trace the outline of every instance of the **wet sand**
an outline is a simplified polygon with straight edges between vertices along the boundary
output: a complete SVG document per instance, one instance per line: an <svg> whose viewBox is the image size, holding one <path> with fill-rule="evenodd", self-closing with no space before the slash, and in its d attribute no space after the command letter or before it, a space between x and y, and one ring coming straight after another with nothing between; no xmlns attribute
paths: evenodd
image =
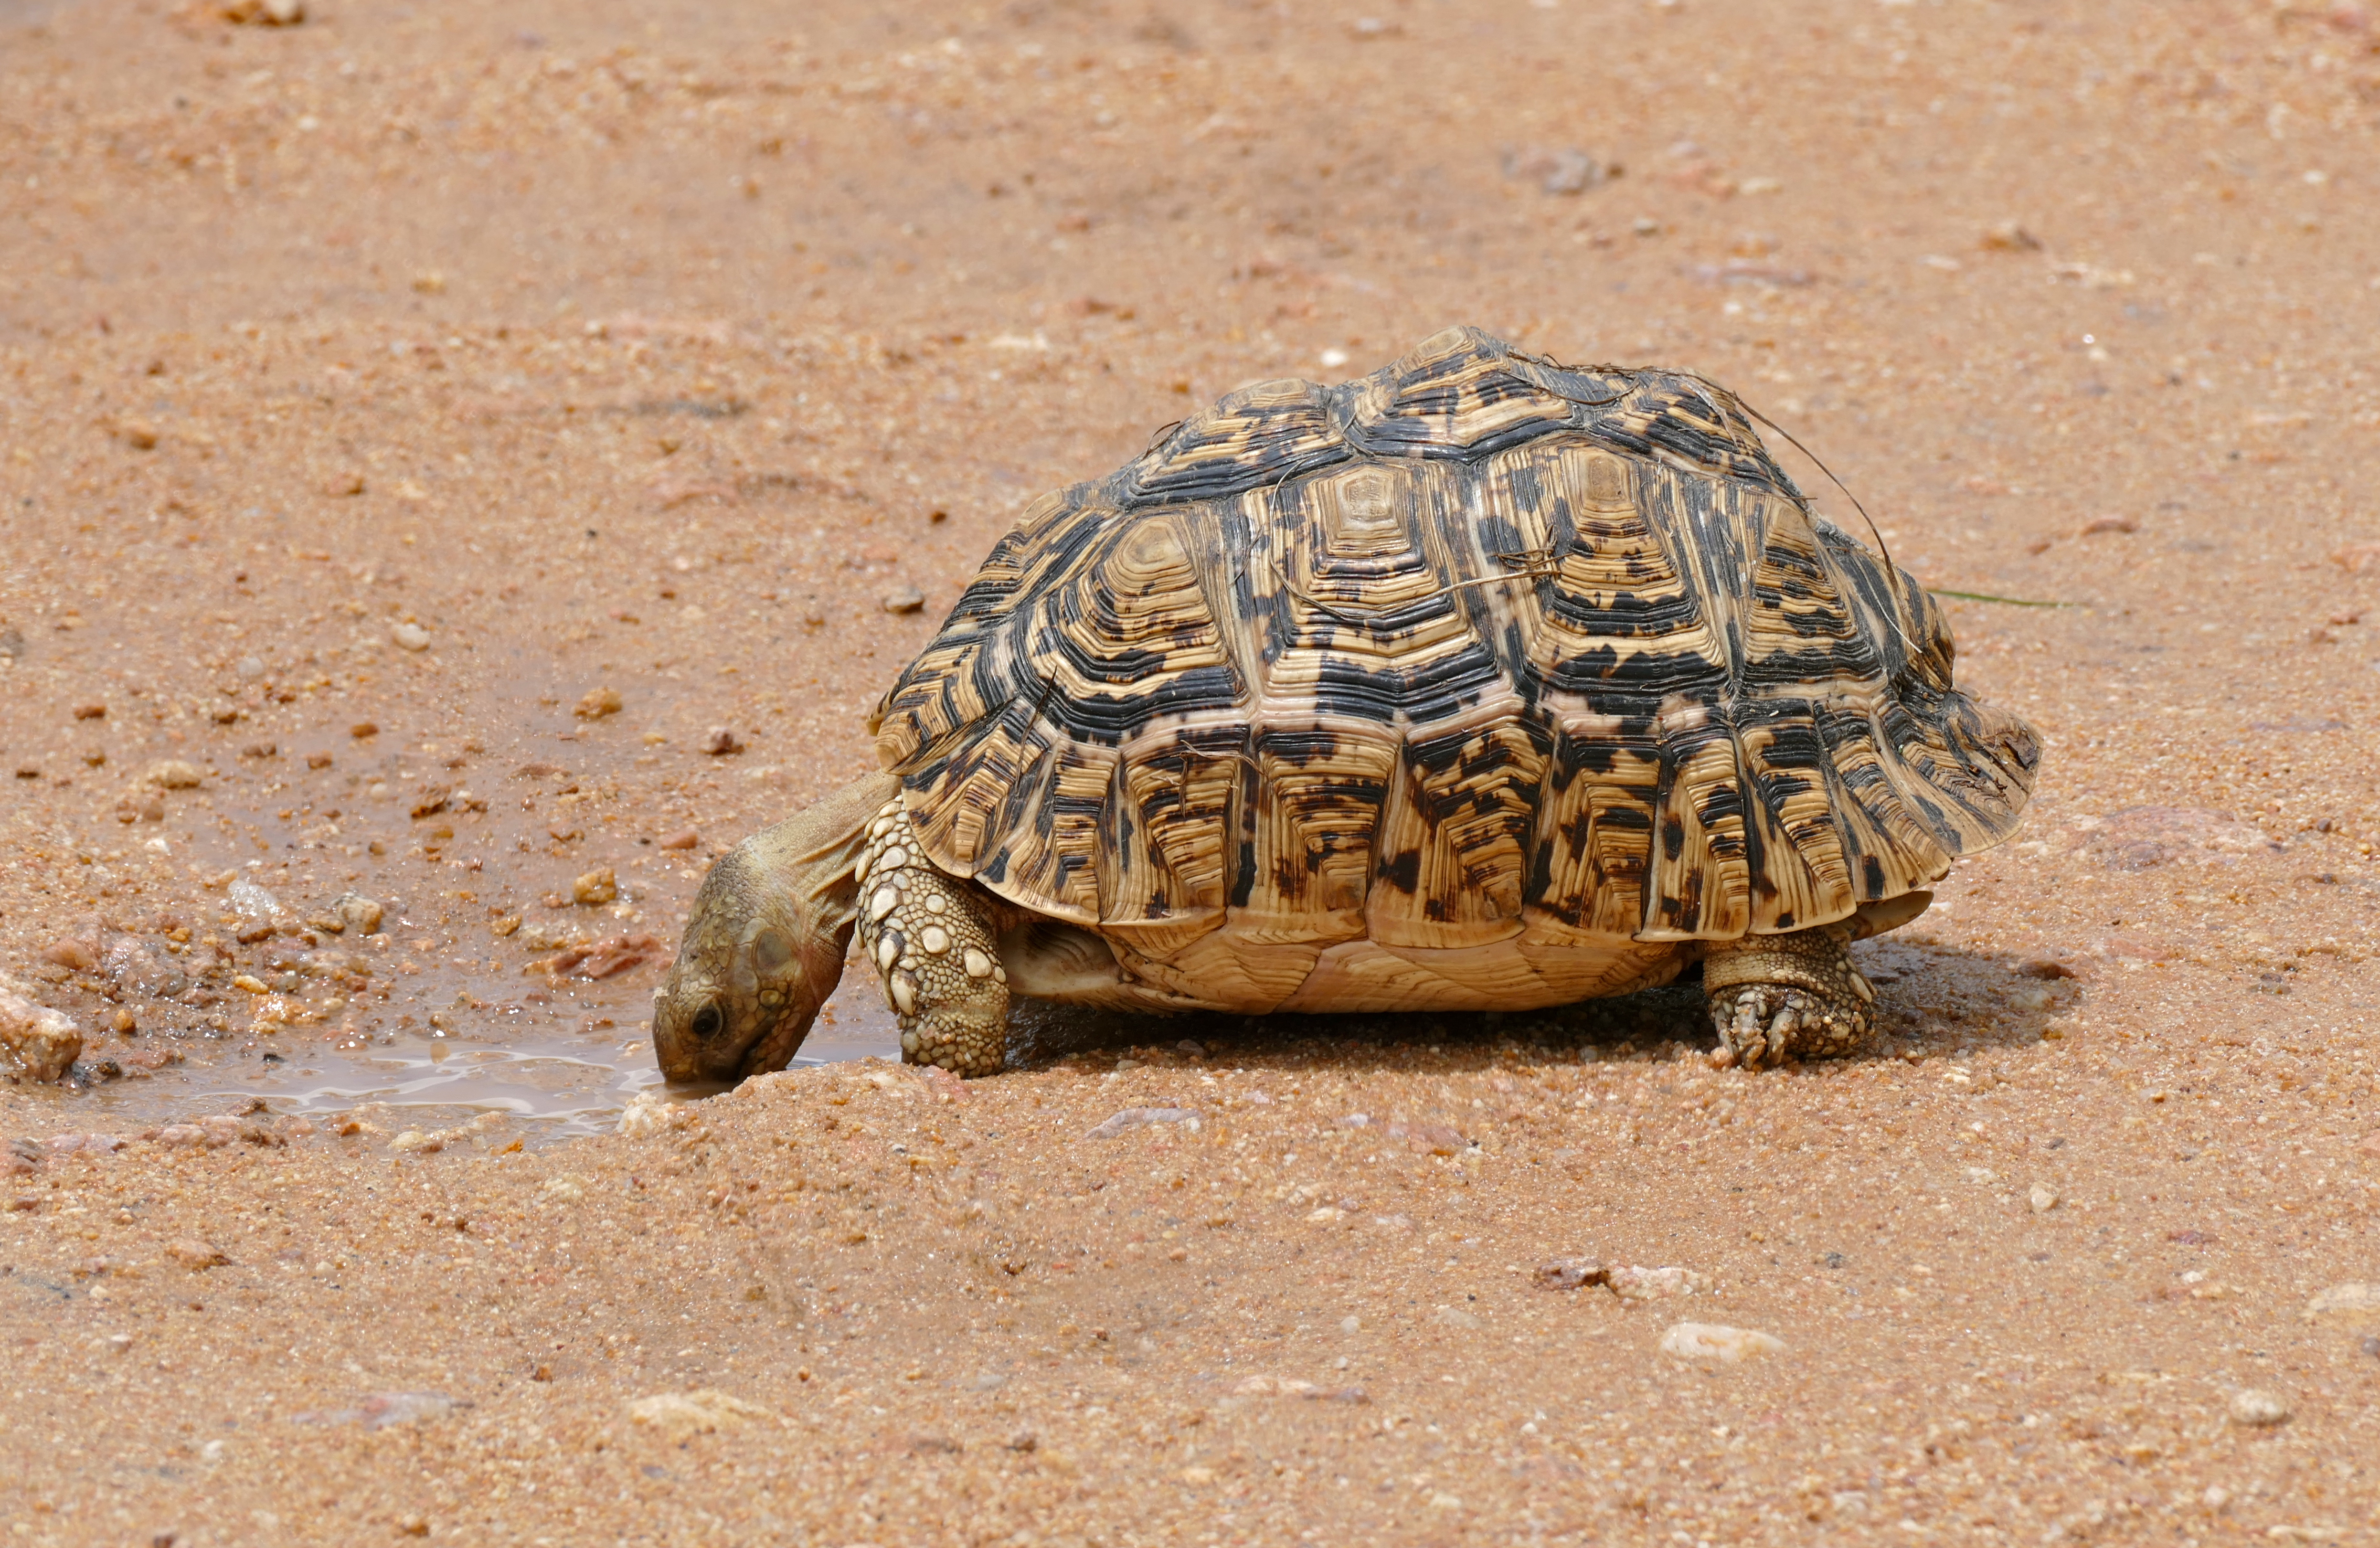
<svg viewBox="0 0 2380 1548"><path fill-rule="evenodd" d="M2380 17L2350 6L1527 6L802 8L321 6L296 27L95 1L0 12L0 970L85 1035L67 1080L1 1084L0 1319L16 1352L0 1421L21 1542L407 1541L1218 1542L2364 1541L2376 1535L2380 1316L2337 1288L2380 1283L2371 933L2380 526L2371 500ZM1562 358L1687 365L1738 389L1854 490L1898 561L1953 598L1961 683L2041 728L2045 775L2024 832L1958 866L1919 924L1860 949L1887 1011L1870 1056L1758 1077L1701 1065L1711 1038L1684 994L1504 1018L1026 1020L1021 1069L969 1086L887 1065L888 1019L855 975L795 1072L703 1101L654 1104L642 1011L709 856L871 765L865 714L1028 499L1136 454L1155 429L1247 380L1366 372L1453 320ZM1728 1361L1669 1332L1685 1323L1770 1334ZM1847 497L1790 453L1817 507L1856 526Z"/></svg>

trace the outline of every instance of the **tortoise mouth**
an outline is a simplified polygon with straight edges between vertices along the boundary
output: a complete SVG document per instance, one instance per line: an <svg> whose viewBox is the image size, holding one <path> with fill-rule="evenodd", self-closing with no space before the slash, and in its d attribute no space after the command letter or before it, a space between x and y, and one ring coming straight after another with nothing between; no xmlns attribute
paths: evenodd
<svg viewBox="0 0 2380 1548"><path fill-rule="evenodd" d="M780 1071L788 1066L805 1040L817 1012L813 1010L807 1012L790 1011L780 1017L775 1024L744 1049L735 1062L736 1070L727 1079L735 1083L758 1075Z"/></svg>

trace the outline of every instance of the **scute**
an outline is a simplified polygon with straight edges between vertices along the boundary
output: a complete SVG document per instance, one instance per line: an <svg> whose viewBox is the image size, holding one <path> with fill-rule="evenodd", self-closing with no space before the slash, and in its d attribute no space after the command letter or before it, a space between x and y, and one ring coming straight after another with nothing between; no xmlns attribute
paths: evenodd
<svg viewBox="0 0 2380 1548"><path fill-rule="evenodd" d="M1129 974L1173 992L1241 1006L1305 1004L1327 991L1544 1003L1658 976L1668 943L1801 930L1923 887L1960 855L2008 836L2029 792L2037 745L2029 728L1958 693L1942 614L1917 584L1811 513L1729 393L1687 375L1554 365L1462 328L1439 334L1379 373L1334 388L1284 381L1241 389L1170 432L1114 478L1037 502L878 709L878 742L932 862L1030 909L1104 936Z"/></svg>
<svg viewBox="0 0 2380 1548"><path fill-rule="evenodd" d="M1123 497L1143 503L1208 499L1310 471L1347 458L1352 453L1333 421L1330 401L1324 389L1300 380L1259 382L1236 391L1168 432L1150 452L1118 476Z"/></svg>

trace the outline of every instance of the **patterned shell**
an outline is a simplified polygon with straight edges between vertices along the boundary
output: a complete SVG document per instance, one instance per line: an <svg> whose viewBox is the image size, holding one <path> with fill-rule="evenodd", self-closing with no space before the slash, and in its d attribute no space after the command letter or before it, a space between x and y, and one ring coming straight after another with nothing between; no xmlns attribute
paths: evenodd
<svg viewBox="0 0 2380 1548"><path fill-rule="evenodd" d="M1031 506L877 711L878 743L934 863L1031 910L1091 928L1148 959L1172 959L1213 931L1240 945L1316 948L1363 937L1391 949L1451 949L1514 938L1683 941L1803 929L1918 888L2013 829L2031 788L2038 744L2028 726L1956 693L1945 620L1917 583L1811 513L1730 394L1688 375L1552 365L1470 329L1448 330L1375 375L1334 388L1284 380L1237 390L1110 478L1049 495Z"/></svg>

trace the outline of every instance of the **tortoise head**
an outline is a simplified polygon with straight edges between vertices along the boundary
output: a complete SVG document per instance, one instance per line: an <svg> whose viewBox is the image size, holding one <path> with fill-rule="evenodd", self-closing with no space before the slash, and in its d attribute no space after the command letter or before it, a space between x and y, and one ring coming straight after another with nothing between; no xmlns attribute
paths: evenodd
<svg viewBox="0 0 2380 1548"><path fill-rule="evenodd" d="M800 1046L820 1008L838 986L855 922L856 886L852 875L870 821L895 788L889 777L862 780L793 818L755 835L715 862L698 891L677 956L654 998L652 1034L658 1064L671 1082L735 1082L786 1067Z"/></svg>

